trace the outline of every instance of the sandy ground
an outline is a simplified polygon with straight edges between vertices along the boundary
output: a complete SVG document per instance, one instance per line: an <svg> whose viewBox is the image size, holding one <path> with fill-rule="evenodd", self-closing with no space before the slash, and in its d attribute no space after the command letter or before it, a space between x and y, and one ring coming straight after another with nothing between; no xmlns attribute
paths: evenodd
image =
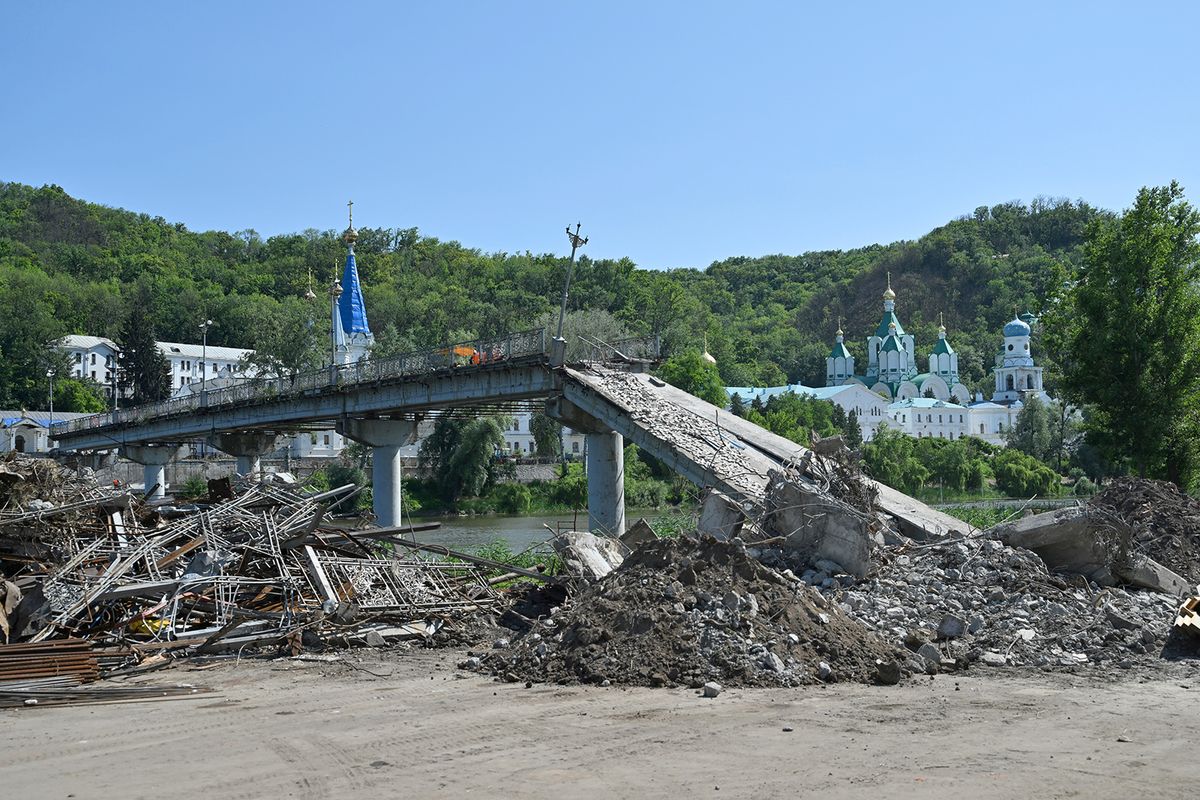
<svg viewBox="0 0 1200 800"><path fill-rule="evenodd" d="M144 677L144 682L205 684L218 691L187 700L1 711L0 796L7 798L335 798L505 796L525 798L671 797L974 798L1195 798L1200 791L1200 674L1189 668L1141 682L1027 672L916 679L895 688L850 685L786 690L728 690L717 699L703 699L691 690L506 685L453 669L463 652L416 650L347 653L350 661L385 678L339 664L287 660L227 662L202 672L180 668Z"/></svg>

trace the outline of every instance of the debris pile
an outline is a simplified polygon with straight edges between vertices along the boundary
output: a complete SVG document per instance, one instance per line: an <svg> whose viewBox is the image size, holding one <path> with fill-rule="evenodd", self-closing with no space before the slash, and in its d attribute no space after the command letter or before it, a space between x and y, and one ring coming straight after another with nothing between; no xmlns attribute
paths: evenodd
<svg viewBox="0 0 1200 800"><path fill-rule="evenodd" d="M614 571L583 589L572 601L513 641L499 640L489 653L469 658L462 667L495 673L508 680L658 686L683 685L699 688L708 682L750 686L790 686L836 681L898 681L897 651L798 579L770 570L750 555L741 540L721 541L704 536L698 540L660 540L638 546Z"/></svg>
<svg viewBox="0 0 1200 800"><path fill-rule="evenodd" d="M981 663L993 666L1073 667L1088 662L1128 668L1143 654L1157 655L1167 635L1179 598L1167 594L1101 586L1082 577L1053 575L1038 555L979 535L927 544L908 542L876 552L877 568L867 580L853 583L821 570L809 570L801 576L834 603L893 642L905 645L911 653L910 667L924 671Z"/></svg>
<svg viewBox="0 0 1200 800"><path fill-rule="evenodd" d="M1105 490L1090 501L1089 506L1106 511L1129 526L1133 532L1133 545L1136 551L1155 560L1181 576L1194 586L1200 583L1200 501L1186 494L1170 482L1133 478L1121 478L1113 481Z"/></svg>
<svg viewBox="0 0 1200 800"><path fill-rule="evenodd" d="M125 669L161 665L168 656L262 645L284 645L295 653L310 645L359 643L382 644L392 639L429 636L448 620L496 605L498 598L485 573L470 562L421 555L421 546L399 536L400 530L351 531L321 527L328 506L355 490L352 485L311 496L280 482L245 485L229 499L211 503L206 509L168 522L135 497L74 480L67 473L30 465L27 460L4 462L6 509L0 520L0 661L15 667L0 673L0 680L41 677L80 638L104 667Z"/></svg>

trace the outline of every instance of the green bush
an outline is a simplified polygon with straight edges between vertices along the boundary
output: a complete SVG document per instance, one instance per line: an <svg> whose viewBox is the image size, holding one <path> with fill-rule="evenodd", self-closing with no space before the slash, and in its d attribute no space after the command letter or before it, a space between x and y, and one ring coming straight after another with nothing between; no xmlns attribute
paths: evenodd
<svg viewBox="0 0 1200 800"><path fill-rule="evenodd" d="M1011 448L1003 451L994 457L992 468L995 474L997 487L1010 496L1016 497L1047 496L1057 494L1061 489L1061 479L1055 471L1031 456Z"/></svg>
<svg viewBox="0 0 1200 800"><path fill-rule="evenodd" d="M494 487L490 497L497 511L503 513L517 514L528 513L532 507L532 492L526 485L515 483L504 483Z"/></svg>
<svg viewBox="0 0 1200 800"><path fill-rule="evenodd" d="M188 477L179 489L175 492L175 496L180 499L195 500L207 496L208 492L207 480L201 475L195 474Z"/></svg>

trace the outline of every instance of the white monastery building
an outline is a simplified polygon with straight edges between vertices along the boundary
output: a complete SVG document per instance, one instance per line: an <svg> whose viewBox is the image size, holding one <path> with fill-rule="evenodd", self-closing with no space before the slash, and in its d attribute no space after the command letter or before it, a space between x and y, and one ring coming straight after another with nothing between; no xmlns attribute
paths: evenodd
<svg viewBox="0 0 1200 800"><path fill-rule="evenodd" d="M789 391L831 401L848 413L855 412L865 441L872 439L882 422L911 436L955 439L969 435L1002 446L1024 403L1032 396L1049 403L1050 398L1043 389L1042 369L1032 360L1030 323L1018 317L1005 324L1003 331L1003 348L996 358L994 395L987 401L978 393L973 400L967 387L960 382L958 356L949 342L944 324L939 325L937 341L928 352L925 371L919 373L915 338L906 332L895 310L896 295L890 286L890 275L883 296L883 315L874 333L865 340L868 360L864 373L857 374L855 359L844 343L844 332L839 325L832 350L826 360L826 387L812 388L797 384L766 388L730 387L727 391L750 403L756 398L765 403L772 396Z"/></svg>

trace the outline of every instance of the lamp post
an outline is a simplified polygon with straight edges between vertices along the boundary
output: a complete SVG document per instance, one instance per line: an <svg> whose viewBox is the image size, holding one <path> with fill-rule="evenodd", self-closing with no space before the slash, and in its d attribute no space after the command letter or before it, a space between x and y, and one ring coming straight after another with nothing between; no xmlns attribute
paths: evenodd
<svg viewBox="0 0 1200 800"><path fill-rule="evenodd" d="M54 405L53 403L54 389L53 379L56 371L52 368L47 370L46 375L49 381L49 421L47 429L47 451L53 449L52 442L52 429L54 422Z"/></svg>
<svg viewBox="0 0 1200 800"><path fill-rule="evenodd" d="M207 359L207 334L210 327L214 324L211 319L207 319L198 326L202 332L202 360L200 365L201 369L201 381L202 383L201 392L202 402L206 397L206 384L208 368Z"/></svg>
<svg viewBox="0 0 1200 800"><path fill-rule="evenodd" d="M120 378L124 356L124 352L118 352L113 356L112 373L112 385L113 407L114 414L119 411Z"/></svg>

